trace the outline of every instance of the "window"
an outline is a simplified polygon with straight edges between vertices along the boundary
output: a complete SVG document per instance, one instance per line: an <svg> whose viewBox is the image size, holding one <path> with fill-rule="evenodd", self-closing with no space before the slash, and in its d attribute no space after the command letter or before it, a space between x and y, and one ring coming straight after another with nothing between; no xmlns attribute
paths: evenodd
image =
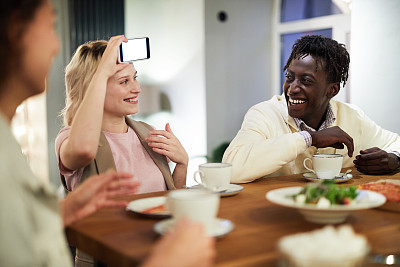
<svg viewBox="0 0 400 267"><path fill-rule="evenodd" d="M307 19L312 18L343 13L332 0L282 0L281 5L281 16L280 21L284 22Z"/></svg>

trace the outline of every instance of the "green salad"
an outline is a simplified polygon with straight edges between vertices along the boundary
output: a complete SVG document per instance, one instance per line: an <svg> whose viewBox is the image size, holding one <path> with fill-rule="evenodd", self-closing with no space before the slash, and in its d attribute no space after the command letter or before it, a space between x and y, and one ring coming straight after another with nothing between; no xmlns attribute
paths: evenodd
<svg viewBox="0 0 400 267"><path fill-rule="evenodd" d="M308 184L297 194L291 196L295 201L297 203L316 204L320 206L324 207L332 205L348 205L352 203L358 194L356 186L345 187L341 187L336 184L333 180L326 180L321 182Z"/></svg>

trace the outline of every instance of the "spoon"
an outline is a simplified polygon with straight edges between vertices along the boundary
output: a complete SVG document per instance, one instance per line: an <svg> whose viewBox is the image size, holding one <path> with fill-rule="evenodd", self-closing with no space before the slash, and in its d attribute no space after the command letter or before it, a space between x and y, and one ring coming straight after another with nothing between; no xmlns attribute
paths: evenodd
<svg viewBox="0 0 400 267"><path fill-rule="evenodd" d="M400 255L384 255L376 254L374 255L370 255L368 259L368 262L371 263L378 263L384 265L396 265L400 264Z"/></svg>
<svg viewBox="0 0 400 267"><path fill-rule="evenodd" d="M352 178L352 175L349 173L352 172L352 169L349 169L339 177L346 178Z"/></svg>

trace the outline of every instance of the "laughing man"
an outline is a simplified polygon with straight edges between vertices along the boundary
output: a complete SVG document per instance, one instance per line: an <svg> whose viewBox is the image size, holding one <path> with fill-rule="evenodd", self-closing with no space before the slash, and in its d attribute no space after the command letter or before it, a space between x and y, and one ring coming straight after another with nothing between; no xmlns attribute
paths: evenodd
<svg viewBox="0 0 400 267"><path fill-rule="evenodd" d="M348 53L344 46L331 39L320 36L305 36L295 42L290 56L284 69L286 78L283 87L283 94L253 106L246 114L241 128L225 152L223 162L233 163L233 171L232 182L243 183L249 182L264 176L278 176L305 172L303 161L315 154L317 149L321 154L343 154L343 167L355 167L361 172L368 174L380 174L389 173L400 167L400 139L399 135L383 129L366 116L359 108L353 105L331 100L339 92L341 83L345 84L348 78L350 58Z"/></svg>

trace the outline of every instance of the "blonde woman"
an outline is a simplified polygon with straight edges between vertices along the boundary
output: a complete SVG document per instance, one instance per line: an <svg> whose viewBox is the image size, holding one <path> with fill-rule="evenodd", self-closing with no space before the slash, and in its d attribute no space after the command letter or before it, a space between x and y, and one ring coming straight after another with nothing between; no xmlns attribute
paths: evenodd
<svg viewBox="0 0 400 267"><path fill-rule="evenodd" d="M141 184L138 193L144 193L179 188L185 184L188 161L187 153L172 131L170 126L167 122L164 130L155 130L147 124L129 119L127 115L138 113L138 102L141 89L137 79L137 72L133 64L123 63L118 65L117 60L118 45L127 40L124 36L116 36L107 41L96 41L81 45L76 51L70 63L66 68L66 105L63 112L65 128L61 130L56 140L56 151L59 161L59 167L63 182L67 190L72 190L80 183L92 174L105 172L109 168L132 173ZM168 159L176 163L172 176L168 165Z"/></svg>

